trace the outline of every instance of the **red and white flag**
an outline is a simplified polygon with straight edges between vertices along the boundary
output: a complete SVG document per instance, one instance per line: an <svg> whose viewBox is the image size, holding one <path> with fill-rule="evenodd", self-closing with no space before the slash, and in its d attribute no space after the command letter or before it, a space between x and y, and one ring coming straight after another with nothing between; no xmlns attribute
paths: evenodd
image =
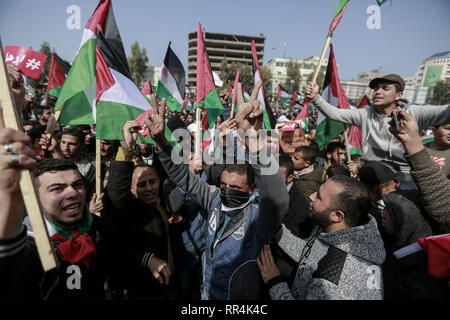
<svg viewBox="0 0 450 320"><path fill-rule="evenodd" d="M34 79L39 79L40 75L47 57L46 55L28 48L17 46L5 46L5 64L14 64L21 70L23 74L30 77Z"/></svg>

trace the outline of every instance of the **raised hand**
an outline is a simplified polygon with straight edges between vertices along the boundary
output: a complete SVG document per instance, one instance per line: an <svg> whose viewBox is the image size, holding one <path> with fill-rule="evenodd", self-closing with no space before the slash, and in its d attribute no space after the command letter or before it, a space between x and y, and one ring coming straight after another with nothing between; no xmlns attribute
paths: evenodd
<svg viewBox="0 0 450 320"><path fill-rule="evenodd" d="M219 117L217 117L217 123L216 121L217 129L219 132L221 137L227 136L227 135L235 129L236 129L236 120L232 118L230 118L223 122L221 122L221 118Z"/></svg>
<svg viewBox="0 0 450 320"><path fill-rule="evenodd" d="M263 115L263 111L260 107L260 103L258 99L257 99L259 91L263 82L258 81L253 90L249 101L245 103L242 92L242 87L241 83L238 83L237 96L238 111L236 116L236 120L237 128L246 132L249 130L253 130L257 133L262 127Z"/></svg>
<svg viewBox="0 0 450 320"><path fill-rule="evenodd" d="M399 125L399 130L395 129L394 120L391 120L389 130L405 147L407 154L413 154L420 151L424 148L422 141L419 134L419 130L417 122L415 118L407 113L398 106L393 112L397 112L397 116Z"/></svg>
<svg viewBox="0 0 450 320"><path fill-rule="evenodd" d="M165 114L166 100L164 97L161 101L159 105L156 100L156 96L154 93L151 97L151 104L153 109L153 113L151 115L149 114L146 115L143 121L144 125L148 128L151 136L153 140L157 143L158 147L160 147L166 143L167 141L165 137Z"/></svg>
<svg viewBox="0 0 450 320"><path fill-rule="evenodd" d="M319 91L319 87L317 84L310 81L307 85L306 90L306 97L312 100L318 95Z"/></svg>
<svg viewBox="0 0 450 320"><path fill-rule="evenodd" d="M7 64L6 66L8 74L8 77L10 84L11 91L13 96L16 108L20 114L22 112L22 108L24 103L25 93L24 81L22 76L22 72L20 70L17 66L11 64Z"/></svg>
<svg viewBox="0 0 450 320"><path fill-rule="evenodd" d="M124 139L124 145L122 146L129 148L133 148L136 144L138 133L138 131L141 127L138 121L134 120L131 120L126 122L122 130L123 135ZM133 132L131 132L131 129L133 129Z"/></svg>

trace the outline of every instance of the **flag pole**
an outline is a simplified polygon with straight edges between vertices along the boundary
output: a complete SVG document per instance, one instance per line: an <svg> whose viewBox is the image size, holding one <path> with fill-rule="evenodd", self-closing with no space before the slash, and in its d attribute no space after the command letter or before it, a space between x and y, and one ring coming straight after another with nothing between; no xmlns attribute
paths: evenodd
<svg viewBox="0 0 450 320"><path fill-rule="evenodd" d="M101 143L100 139L97 139L96 137L96 192L97 198L100 196L101 190ZM100 216L100 212L96 212L94 213L98 216Z"/></svg>
<svg viewBox="0 0 450 320"><path fill-rule="evenodd" d="M347 161L350 161L351 160L351 156L350 151L348 140L348 135L347 128L345 128L344 132L344 136L346 149L347 157Z"/></svg>
<svg viewBox="0 0 450 320"><path fill-rule="evenodd" d="M196 109L196 122L195 141L195 158L197 159L201 157L201 138L201 124L200 126L201 118L201 109L202 108L198 107Z"/></svg>
<svg viewBox="0 0 450 320"><path fill-rule="evenodd" d="M327 36L326 40L323 47L319 60L314 73L312 80L313 83L317 83L316 82L320 69L320 67L322 63L324 57L329 45L331 38L330 36Z"/></svg>
<svg viewBox="0 0 450 320"><path fill-rule="evenodd" d="M56 258L50 242L43 215L43 210L38 195L38 191L31 170L24 170L21 172L20 187L27 212L29 218L33 228L34 237L41 263L44 271L48 271L56 267ZM2 45L0 40L0 104L3 110L4 122L5 127L11 128L19 131L23 131L22 125L18 113L11 95L7 73L6 66L4 62L4 54Z"/></svg>

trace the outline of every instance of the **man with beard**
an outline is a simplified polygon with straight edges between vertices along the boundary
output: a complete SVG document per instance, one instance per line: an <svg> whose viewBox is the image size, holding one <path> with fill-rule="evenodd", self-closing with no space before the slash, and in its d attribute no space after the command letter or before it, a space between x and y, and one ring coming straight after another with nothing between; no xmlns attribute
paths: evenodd
<svg viewBox="0 0 450 320"><path fill-rule="evenodd" d="M221 175L220 189L208 184L189 171L186 165L174 163L171 158L172 150L164 134L164 108L157 108L155 103L154 113L144 119L144 123L149 130L158 147L160 160L169 178L201 205L207 212L207 230L205 230L205 252L203 256L203 280L201 296L203 300L248 299L257 300L262 292L262 286L255 260L264 243L268 243L273 232L279 225L287 210L289 201L287 190L276 160L271 155L269 165L277 164L275 170L271 170L258 159L257 164L231 164L226 166ZM260 107L257 95L261 85L261 81L255 87L248 103L244 102L241 88L238 88L238 109L236 121L238 130L257 139L262 123L263 111ZM242 141L251 158L257 154L267 154L267 151L262 149L262 144L252 145L249 138ZM253 203L250 198L254 190L257 186L259 193L259 204Z"/></svg>
<svg viewBox="0 0 450 320"><path fill-rule="evenodd" d="M331 178L321 185L319 191L311 195L311 218L317 225L309 239L305 240L295 236L283 225L281 230L275 234L279 246L292 258L300 264L291 290L275 264L269 247L265 245L257 261L264 282L269 286L269 294L273 300L338 300L379 300L383 299L383 283L380 266L385 261L385 251L383 242L377 228L376 220L368 214L371 202L367 188L360 182L347 176L338 175Z"/></svg>

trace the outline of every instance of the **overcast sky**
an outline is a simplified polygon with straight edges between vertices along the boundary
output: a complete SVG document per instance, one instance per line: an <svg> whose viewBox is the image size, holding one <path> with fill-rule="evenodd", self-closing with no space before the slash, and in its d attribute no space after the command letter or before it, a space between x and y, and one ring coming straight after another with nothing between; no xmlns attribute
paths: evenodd
<svg viewBox="0 0 450 320"><path fill-rule="evenodd" d="M112 0L117 23L128 55L133 42L138 41L142 49L146 47L151 65L160 67L169 41L173 41L171 47L187 68L187 34L196 30L197 23L201 22L206 31L260 36L261 33L266 37L264 57L264 64L275 57L283 57L286 43L285 57L304 58L314 55L319 56L331 21L339 0L279 0L275 1L237 0L220 1L214 0ZM405 77L413 76L422 60L436 53L450 50L450 0L388 0L380 9L380 29L369 29L366 22L374 17L374 13L366 13L370 5L377 5L375 0L351 0L333 36L332 40L341 80L356 79L358 73L382 67L384 73L397 73ZM64 59L73 61L80 43L84 27L98 4L97 0L45 0L35 1L16 0L12 1L0 1L0 35L3 45L21 45L38 50L44 40ZM71 14L66 12L71 4L80 8L80 29L69 29L66 23Z"/></svg>

